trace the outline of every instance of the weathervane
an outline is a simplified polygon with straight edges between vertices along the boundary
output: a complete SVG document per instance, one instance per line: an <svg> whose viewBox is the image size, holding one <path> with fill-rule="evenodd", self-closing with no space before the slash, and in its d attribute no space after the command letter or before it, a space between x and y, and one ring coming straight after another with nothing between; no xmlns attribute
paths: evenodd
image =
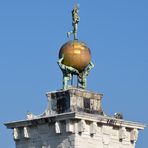
<svg viewBox="0 0 148 148"><path fill-rule="evenodd" d="M77 36L78 24L80 20L80 18L78 14L79 10L79 5L76 6L75 4L73 11L72 9L72 22L73 30L67 33L68 39L72 33L74 36L74 40L77 40Z"/></svg>
<svg viewBox="0 0 148 148"><path fill-rule="evenodd" d="M73 76L76 75L77 77L77 87L83 89L85 89L87 84L87 82L86 78L91 70L94 66L94 65L91 60L91 52L89 48L85 43L78 40L77 38L77 34L78 24L80 20L80 18L78 15L79 10L79 6L77 4L77 6L75 5L73 10L72 11L72 22L73 30L67 33L67 35L69 38L72 33L74 36L74 40L66 42L60 49L59 54L59 58L58 62L57 62L63 74L63 89L65 90L73 86ZM71 85L67 84L71 81Z"/></svg>

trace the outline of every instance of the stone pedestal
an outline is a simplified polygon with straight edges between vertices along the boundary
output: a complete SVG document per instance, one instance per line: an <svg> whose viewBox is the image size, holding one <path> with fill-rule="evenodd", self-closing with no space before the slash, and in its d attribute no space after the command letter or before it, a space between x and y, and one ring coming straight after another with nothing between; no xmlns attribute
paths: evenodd
<svg viewBox="0 0 148 148"><path fill-rule="evenodd" d="M103 114L103 112L101 106L101 100L103 95L101 94L96 93L89 91L83 90L85 89L71 88L73 89L64 90L66 91L60 90L55 92L51 92L47 93L48 100L49 104L47 109L50 113L51 114L58 114L68 112L85 112L93 114Z"/></svg>
<svg viewBox="0 0 148 148"><path fill-rule="evenodd" d="M145 125L133 122L115 118L104 115L102 110L101 105L102 94L99 94L92 92L75 88L73 88L65 91L61 90L54 92L47 93L48 101L48 107L42 115L36 116L31 113L27 115L27 119L21 121L6 123L7 128L13 129L13 134L16 145L16 148L84 148L134 148L138 137L138 130L144 129Z"/></svg>

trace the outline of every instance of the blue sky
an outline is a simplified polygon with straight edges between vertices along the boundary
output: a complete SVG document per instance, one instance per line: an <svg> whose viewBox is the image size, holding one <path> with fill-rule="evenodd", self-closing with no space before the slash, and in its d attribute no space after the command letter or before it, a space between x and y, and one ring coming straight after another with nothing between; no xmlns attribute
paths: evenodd
<svg viewBox="0 0 148 148"><path fill-rule="evenodd" d="M87 89L103 93L103 109L108 115L112 115L116 112L122 112L125 119L133 121L137 121L143 123L148 123L148 100L147 96L148 88L148 6L148 0L111 0L113 1L105 0L104 1L98 0L89 1L69 0L46 0L42 1L36 0L27 0L23 1L17 0L0 0L0 97L1 101L0 108L0 147L11 148L15 148L11 132L11 130L6 129L3 123L5 122L19 120L25 118L27 111L31 111L35 114L40 114L45 110L47 103L46 92L56 90L62 87L62 75L57 63L59 48L67 41L66 33L71 30L71 13L74 3L80 3L80 13L81 21L79 25L78 36L80 40L86 42L91 49L92 55L92 60L95 65L88 78L88 85ZM147 145L148 129L146 128L145 130L140 132L137 147L143 148Z"/></svg>

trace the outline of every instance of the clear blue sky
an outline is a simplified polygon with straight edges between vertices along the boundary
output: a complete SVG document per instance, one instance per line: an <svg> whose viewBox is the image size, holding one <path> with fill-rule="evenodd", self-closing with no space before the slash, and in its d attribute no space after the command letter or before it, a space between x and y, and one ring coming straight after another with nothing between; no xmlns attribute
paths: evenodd
<svg viewBox="0 0 148 148"><path fill-rule="evenodd" d="M24 119L28 110L36 114L40 114L45 110L47 103L45 93L49 91L56 90L62 87L62 74L58 67L57 63L59 49L63 43L67 41L66 33L71 30L71 11L75 2L80 4L80 14L81 20L78 33L79 39L87 43L91 49L92 55L92 59L95 64L95 68L90 73L88 80L88 89L94 91L104 93L103 102L103 109L108 115L112 115L116 112L122 112L125 119L144 123L148 123L148 99L147 95L148 91L148 0L94 0L92 1L57 0L0 0L0 97L1 101L0 106L0 147L5 148L15 148L11 133L12 131L5 128L3 124L4 122ZM140 132L137 144L137 148L145 148L148 144L148 128Z"/></svg>

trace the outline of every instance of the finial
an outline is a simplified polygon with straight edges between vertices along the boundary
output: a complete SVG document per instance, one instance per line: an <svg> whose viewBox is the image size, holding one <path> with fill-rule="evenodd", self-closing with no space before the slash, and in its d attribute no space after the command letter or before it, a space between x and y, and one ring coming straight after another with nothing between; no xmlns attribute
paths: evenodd
<svg viewBox="0 0 148 148"><path fill-rule="evenodd" d="M78 22L79 24L80 18L78 15L79 9L79 5L74 5L74 7L72 11L72 22L73 30L67 33L67 35L69 38L72 33L74 37L74 40L66 42L60 49L59 54L59 58L58 62L57 62L63 74L63 89L65 90L71 88L73 85L73 76L76 75L77 79L77 83L76 87L83 89L85 89L87 84L87 82L86 78L91 70L94 66L94 65L91 60L91 54L90 50L84 42L82 42L78 41L77 36ZM71 85L70 83L71 81Z"/></svg>
<svg viewBox="0 0 148 148"><path fill-rule="evenodd" d="M68 39L72 33L74 36L74 40L77 40L77 36L78 24L80 20L80 17L78 15L79 9L79 5L77 4L78 5L74 5L74 9L72 11L72 22L73 30L67 33Z"/></svg>

